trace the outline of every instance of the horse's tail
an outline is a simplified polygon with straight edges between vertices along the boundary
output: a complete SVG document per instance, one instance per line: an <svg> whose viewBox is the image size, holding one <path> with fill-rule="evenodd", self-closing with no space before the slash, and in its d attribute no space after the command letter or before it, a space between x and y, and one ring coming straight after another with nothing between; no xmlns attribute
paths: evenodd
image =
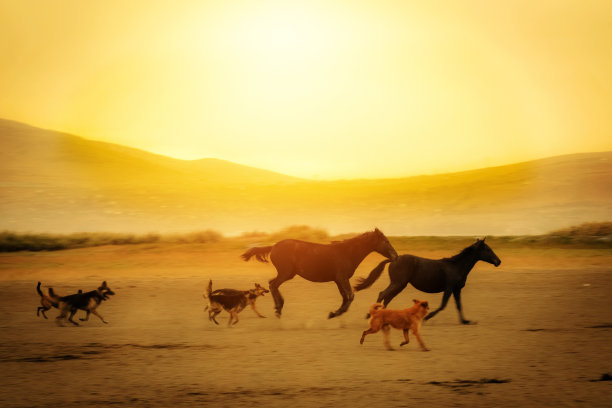
<svg viewBox="0 0 612 408"><path fill-rule="evenodd" d="M265 247L255 247L251 248L241 255L244 261L249 261L251 257L255 256L258 261L266 263L268 262L268 256L274 246L267 246Z"/></svg>
<svg viewBox="0 0 612 408"><path fill-rule="evenodd" d="M44 295L40 288L41 286L41 282L39 281L37 285L36 289L38 293L41 297L44 297Z"/></svg>
<svg viewBox="0 0 612 408"><path fill-rule="evenodd" d="M385 259L377 266L371 271L367 278L357 278L357 284L353 287L357 291L365 289L369 287L379 278L383 271L386 264L393 261L389 259Z"/></svg>
<svg viewBox="0 0 612 408"><path fill-rule="evenodd" d="M381 303L375 303L370 307L369 314L371 316L373 316L379 309L383 309L384 307L385 306Z"/></svg>

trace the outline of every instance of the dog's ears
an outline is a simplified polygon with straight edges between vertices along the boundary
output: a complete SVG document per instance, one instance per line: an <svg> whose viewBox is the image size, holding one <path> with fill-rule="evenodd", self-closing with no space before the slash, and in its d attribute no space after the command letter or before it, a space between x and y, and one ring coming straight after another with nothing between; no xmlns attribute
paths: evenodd
<svg viewBox="0 0 612 408"><path fill-rule="evenodd" d="M107 287L107 283L108 282L104 281L103 280L102 287Z"/></svg>
<svg viewBox="0 0 612 408"><path fill-rule="evenodd" d="M421 302L419 300L415 299L413 299L413 301L415 304Z"/></svg>
<svg viewBox="0 0 612 408"><path fill-rule="evenodd" d="M422 307L424 308L428 308L428 303L427 301L423 301L421 304Z"/></svg>

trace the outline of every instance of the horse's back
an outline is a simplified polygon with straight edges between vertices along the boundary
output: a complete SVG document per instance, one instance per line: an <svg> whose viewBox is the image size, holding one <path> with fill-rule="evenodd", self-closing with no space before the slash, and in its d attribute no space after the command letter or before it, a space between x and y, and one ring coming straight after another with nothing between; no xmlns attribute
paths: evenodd
<svg viewBox="0 0 612 408"><path fill-rule="evenodd" d="M443 261L420 257L413 255L406 254L398 257L398 259L389 266L389 271L390 279L405 284L410 283L418 290L429 293L437 293L445 290L446 284L446 266Z"/></svg>
<svg viewBox="0 0 612 408"><path fill-rule="evenodd" d="M274 245L271 251L270 256L271 261L280 273L291 276L297 274L309 280L317 282L325 282L335 279L337 269L342 262L342 258L339 254L336 247L330 244L321 244L291 239L287 239L278 242Z"/></svg>

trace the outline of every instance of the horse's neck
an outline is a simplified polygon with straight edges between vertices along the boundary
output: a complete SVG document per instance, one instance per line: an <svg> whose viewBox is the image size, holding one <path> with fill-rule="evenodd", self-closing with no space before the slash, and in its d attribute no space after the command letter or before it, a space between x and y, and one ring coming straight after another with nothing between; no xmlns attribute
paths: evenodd
<svg viewBox="0 0 612 408"><path fill-rule="evenodd" d="M478 261L477 257L471 250L456 261L459 266L461 271L461 274L465 280L470 272Z"/></svg>
<svg viewBox="0 0 612 408"><path fill-rule="evenodd" d="M353 242L352 245L346 245L345 248L349 255L349 258L352 262L355 270L358 265L362 262L365 257L374 250L364 242L360 241L358 242Z"/></svg>

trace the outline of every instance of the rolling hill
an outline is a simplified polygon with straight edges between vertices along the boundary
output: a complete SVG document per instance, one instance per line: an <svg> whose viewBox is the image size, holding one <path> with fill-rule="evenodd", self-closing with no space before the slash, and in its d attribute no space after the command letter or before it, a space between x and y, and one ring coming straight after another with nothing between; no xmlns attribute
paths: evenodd
<svg viewBox="0 0 612 408"><path fill-rule="evenodd" d="M16 231L51 232L100 231L135 232L161 232L215 229L227 234L256 230L269 231L296 224L305 224L324 228L334 233L362 231L377 226L392 235L501 235L538 233L590 221L606 221L612 219L612 152L576 154L458 173L390 179L327 181L305 180L216 159L179 160L119 145L88 140L77 136L37 128L7 120L0 120L0 229Z"/></svg>

